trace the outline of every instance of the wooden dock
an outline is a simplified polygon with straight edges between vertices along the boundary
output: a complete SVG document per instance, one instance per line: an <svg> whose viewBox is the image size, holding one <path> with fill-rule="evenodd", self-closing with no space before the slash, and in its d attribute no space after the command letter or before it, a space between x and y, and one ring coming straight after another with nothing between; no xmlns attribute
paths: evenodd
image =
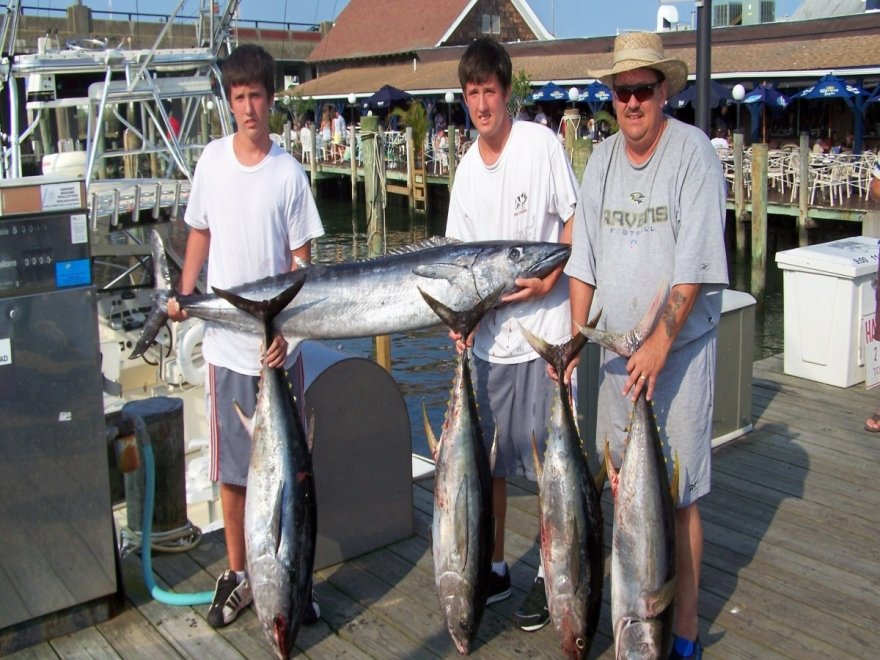
<svg viewBox="0 0 880 660"><path fill-rule="evenodd" d="M866 392L863 385L842 389L784 375L781 355L755 363L753 378L753 432L715 451L712 493L701 504L706 542L700 603L702 640L707 658L874 658L880 645L880 478L880 436L863 431L863 422L879 402L877 392ZM301 630L297 643L303 658L458 658L443 623L434 588L429 531L432 507L431 482L414 483L415 536L318 573L315 587L322 611L321 622ZM123 561L128 606L124 612L105 622L15 653L12 658L272 658L252 609L227 628L215 632L205 623L206 607L171 607L154 601L146 595L135 556ZM513 616L533 578L538 564L536 502L533 483L517 480L510 483L507 548L514 589L513 597L486 609L474 658L561 658L551 625L533 634L515 629ZM224 566L223 536L214 533L188 554L156 556L155 565L160 585L184 592L209 590ZM613 658L606 580L605 607L591 657ZM610 539L610 495L605 491L606 539Z"/></svg>

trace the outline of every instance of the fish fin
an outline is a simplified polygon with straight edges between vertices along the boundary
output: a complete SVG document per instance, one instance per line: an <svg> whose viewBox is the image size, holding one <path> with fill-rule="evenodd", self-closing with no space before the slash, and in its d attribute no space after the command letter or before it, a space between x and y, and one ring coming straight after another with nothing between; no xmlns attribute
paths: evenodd
<svg viewBox="0 0 880 660"><path fill-rule="evenodd" d="M272 536L271 537L274 541L274 553L277 558L282 538L281 526L282 514L282 510L284 499L284 484L279 482L275 488L274 499L270 502L271 508L271 517L269 523L269 532Z"/></svg>
<svg viewBox="0 0 880 660"><path fill-rule="evenodd" d="M233 406L242 424L245 428L249 436L253 438L254 426L254 421L253 417L248 417L244 412L237 401L233 400Z"/></svg>
<svg viewBox="0 0 880 660"><path fill-rule="evenodd" d="M607 467L605 462L600 463L598 471L594 478L594 485L597 493L600 497L606 480L608 475Z"/></svg>
<svg viewBox="0 0 880 660"><path fill-rule="evenodd" d="M537 479L539 483L542 481L543 473L543 467L541 457L540 457L535 433L533 431L531 443L533 457Z"/></svg>
<svg viewBox="0 0 880 660"><path fill-rule="evenodd" d="M651 592L642 592L642 596L645 607L644 618L654 618L666 610L673 602L675 595L676 579L673 577L655 591Z"/></svg>
<svg viewBox="0 0 880 660"><path fill-rule="evenodd" d="M453 518L454 522L454 547L450 563L450 569L460 574L464 571L466 558L468 557L468 547L469 539L467 522L469 509L468 504L468 490L466 481L462 479L455 497Z"/></svg>
<svg viewBox="0 0 880 660"><path fill-rule="evenodd" d="M490 475L494 475L495 467L497 459L498 445L498 434L497 429L494 432L492 445L490 451L489 459L490 465Z"/></svg>
<svg viewBox="0 0 880 660"><path fill-rule="evenodd" d="M140 358L154 342L159 330L168 322L167 305L168 300L173 294L171 286L170 273L164 244L159 233L154 229L151 233L151 248L154 271L154 280L155 286L152 298L152 306L140 335L128 359Z"/></svg>
<svg viewBox="0 0 880 660"><path fill-rule="evenodd" d="M619 482L619 474L617 470L615 470L611 456L610 445L606 436L604 448L605 462L604 461L607 477L609 481L613 498L616 501Z"/></svg>
<svg viewBox="0 0 880 660"><path fill-rule="evenodd" d="M429 421L425 404L423 400L422 405L423 421L427 439L432 458L436 463L439 451L439 445Z"/></svg>
<svg viewBox="0 0 880 660"><path fill-rule="evenodd" d="M453 264L426 264L417 266L412 270L415 275L429 279L439 279L451 281L467 270L466 267Z"/></svg>
<svg viewBox="0 0 880 660"><path fill-rule="evenodd" d="M677 450L674 454L672 478L670 484L670 488L673 501L677 507L680 499L679 494L680 465L680 461Z"/></svg>
<svg viewBox="0 0 880 660"><path fill-rule="evenodd" d="M315 413L313 408L308 417L308 424L306 432L306 442L311 455L313 451L315 432Z"/></svg>

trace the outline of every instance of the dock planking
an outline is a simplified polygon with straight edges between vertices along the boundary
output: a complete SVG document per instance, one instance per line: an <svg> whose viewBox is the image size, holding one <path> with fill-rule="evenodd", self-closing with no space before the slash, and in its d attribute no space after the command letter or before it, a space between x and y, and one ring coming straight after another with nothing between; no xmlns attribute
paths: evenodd
<svg viewBox="0 0 880 660"><path fill-rule="evenodd" d="M705 542L700 599L701 635L707 658L873 658L880 643L880 552L875 539L880 520L880 483L875 476L880 459L880 435L864 431L864 420L878 404L878 393L865 391L863 384L843 389L784 375L780 355L754 364L753 393L753 432L713 452L713 492L701 501ZM315 587L323 618L315 625L302 628L296 643L300 658L458 658L436 601L431 554L432 481L413 483L414 536L317 573ZM11 658L273 658L253 609L249 609L232 625L218 631L206 625L206 607L176 607L155 602L144 588L137 556L122 560L128 607L113 619L11 654ZM561 658L551 625L529 635L515 628L513 614L527 592L539 563L535 486L522 478L509 481L506 551L513 581L513 598L487 607L472 655L477 658ZM211 533L190 553L158 555L153 560L159 586L183 592L211 590L226 561L222 533ZM607 581L602 616L590 657L613 658L609 600L610 587ZM606 545L611 539L612 504L607 489L604 498Z"/></svg>

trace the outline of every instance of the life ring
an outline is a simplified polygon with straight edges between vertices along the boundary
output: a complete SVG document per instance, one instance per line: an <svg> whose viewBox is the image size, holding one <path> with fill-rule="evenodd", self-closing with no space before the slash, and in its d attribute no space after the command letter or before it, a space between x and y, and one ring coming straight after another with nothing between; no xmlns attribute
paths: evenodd
<svg viewBox="0 0 880 660"><path fill-rule="evenodd" d="M192 385L202 385L205 381L205 363L201 353L201 344L204 333L204 322L199 320L188 327L179 339L177 354L178 365L185 380ZM196 353L197 346L199 351Z"/></svg>

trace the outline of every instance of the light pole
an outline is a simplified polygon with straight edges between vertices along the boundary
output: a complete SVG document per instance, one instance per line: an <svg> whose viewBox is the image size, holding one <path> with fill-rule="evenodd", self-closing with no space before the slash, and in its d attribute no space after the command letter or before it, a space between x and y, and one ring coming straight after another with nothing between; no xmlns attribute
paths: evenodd
<svg viewBox="0 0 880 660"><path fill-rule="evenodd" d="M355 121L355 110L356 96L353 92L348 95L347 99L351 107L352 111L352 117L351 124L354 125Z"/></svg>
<svg viewBox="0 0 880 660"><path fill-rule="evenodd" d="M740 113L741 103L744 98L745 94L745 89L743 85L738 83L732 87L732 96L735 101L737 105L737 130L741 130L740 121Z"/></svg>
<svg viewBox="0 0 880 660"><path fill-rule="evenodd" d="M579 97L579 91L577 87L571 87L568 91L568 95L569 99L572 103L572 108L576 107L576 103Z"/></svg>
<svg viewBox="0 0 880 660"><path fill-rule="evenodd" d="M451 122L452 109L452 105L454 102L455 96L452 91L447 91L444 96L444 99L447 105L447 112L448 118L447 125L451 127L452 121Z"/></svg>

